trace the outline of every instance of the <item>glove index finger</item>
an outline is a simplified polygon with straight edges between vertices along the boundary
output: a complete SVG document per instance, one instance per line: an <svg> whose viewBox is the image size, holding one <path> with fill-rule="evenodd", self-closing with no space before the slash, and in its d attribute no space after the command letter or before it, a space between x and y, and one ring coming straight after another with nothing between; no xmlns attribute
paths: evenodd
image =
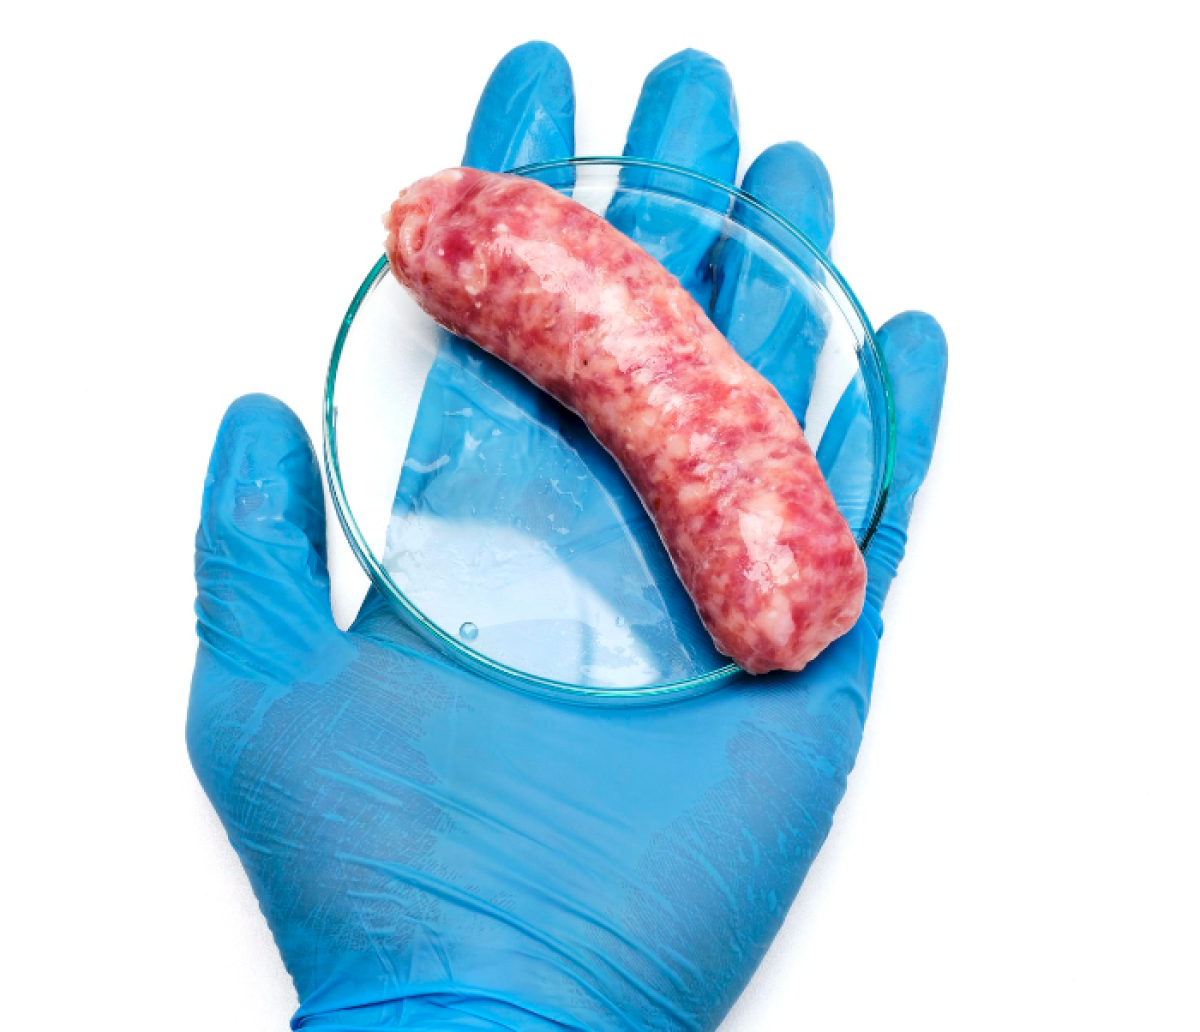
<svg viewBox="0 0 1200 1032"><path fill-rule="evenodd" d="M481 95L467 139L463 164L486 171L499 172L533 163L570 158L574 152L575 98L571 71L565 56L555 47L547 42L531 41L509 51L496 66Z"/></svg>

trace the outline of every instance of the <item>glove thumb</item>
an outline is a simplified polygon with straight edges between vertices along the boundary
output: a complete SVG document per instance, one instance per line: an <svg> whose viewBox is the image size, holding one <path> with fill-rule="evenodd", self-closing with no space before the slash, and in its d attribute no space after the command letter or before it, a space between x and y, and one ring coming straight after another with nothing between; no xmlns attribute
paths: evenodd
<svg viewBox="0 0 1200 1032"><path fill-rule="evenodd" d="M947 368L947 343L939 324L930 316L916 311L896 316L879 329L877 336L890 374L896 423L896 455L892 482L878 529L866 553L869 574L867 594L868 603L880 611L904 554L915 497L929 470L940 420Z"/></svg>
<svg viewBox="0 0 1200 1032"><path fill-rule="evenodd" d="M340 635L332 617L326 560L323 492L313 449L302 424L286 405L266 395L247 395L231 404L221 424L205 481L200 526L196 537L197 627L201 647L248 676L279 681L311 680L322 654L329 655Z"/></svg>

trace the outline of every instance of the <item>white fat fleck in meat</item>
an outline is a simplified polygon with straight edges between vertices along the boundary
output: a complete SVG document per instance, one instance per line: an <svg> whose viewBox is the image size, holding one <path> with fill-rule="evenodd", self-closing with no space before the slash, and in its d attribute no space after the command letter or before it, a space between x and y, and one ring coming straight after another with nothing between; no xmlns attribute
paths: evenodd
<svg viewBox="0 0 1200 1032"><path fill-rule="evenodd" d="M541 240L530 240L506 233L494 242L494 248L500 254L513 256L523 262L537 276L543 291L559 295L568 294L574 296L578 306L578 296L584 293L590 273L585 263L572 256L564 246L556 242Z"/></svg>
<svg viewBox="0 0 1200 1032"><path fill-rule="evenodd" d="M541 288L550 293L569 296L576 315L593 315L605 329L605 338L596 343L613 358L620 372L635 370L634 381L643 387L653 380L655 372L638 368L644 363L648 352L646 338L638 331L646 316L639 302L631 298L623 284L598 278L589 264L573 255L562 245L554 241L529 239L508 235L496 239L493 246L501 253L511 254L526 264L538 278Z"/></svg>
<svg viewBox="0 0 1200 1032"><path fill-rule="evenodd" d="M456 270L458 278L467 294L472 297L479 295L488 285L488 269L486 264L474 257L462 260L458 265Z"/></svg>
<svg viewBox="0 0 1200 1032"><path fill-rule="evenodd" d="M645 400L647 405L661 411L665 417L679 410L684 403L677 390L669 384L658 383L653 386L647 395Z"/></svg>
<svg viewBox="0 0 1200 1032"><path fill-rule="evenodd" d="M766 603L754 616L753 623L762 635L777 646L784 646L791 640L795 630L795 626L787 596L780 592L773 592Z"/></svg>
<svg viewBox="0 0 1200 1032"><path fill-rule="evenodd" d="M749 561L747 575L764 594L799 577L799 571L793 550L779 540L785 522L781 515L773 509L774 499L767 496L759 496L760 507L739 513L739 526Z"/></svg>
<svg viewBox="0 0 1200 1032"><path fill-rule="evenodd" d="M670 435L663 444L661 448L661 455L676 464L688 456L689 442L687 435L676 433Z"/></svg>

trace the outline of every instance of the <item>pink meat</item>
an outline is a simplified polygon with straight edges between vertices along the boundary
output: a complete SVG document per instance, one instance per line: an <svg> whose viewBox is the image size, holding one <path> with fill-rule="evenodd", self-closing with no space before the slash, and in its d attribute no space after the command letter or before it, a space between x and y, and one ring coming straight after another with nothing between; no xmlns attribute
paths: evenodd
<svg viewBox="0 0 1200 1032"><path fill-rule="evenodd" d="M443 171L404 190L385 218L387 252L394 274L436 321L507 362L580 416L625 472L653 520L715 646L750 673L800 669L853 625L863 606L867 570L852 533L837 508L796 418L771 384L742 360L676 279L634 242L584 207L531 179L459 168Z"/></svg>

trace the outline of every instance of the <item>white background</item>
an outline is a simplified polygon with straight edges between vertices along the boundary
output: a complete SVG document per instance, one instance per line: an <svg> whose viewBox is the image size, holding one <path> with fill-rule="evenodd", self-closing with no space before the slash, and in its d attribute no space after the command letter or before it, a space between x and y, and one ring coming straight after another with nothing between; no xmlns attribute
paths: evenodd
<svg viewBox="0 0 1200 1032"><path fill-rule="evenodd" d="M940 443L893 595L864 749L831 837L775 945L724 1030L1199 1029L1200 685L1196 663L1198 162L1196 32L1185 2L860 3L509 3L486 4L11 4L0 25L0 247L4 360L2 751L5 1028L252 1032L285 1028L295 999L245 879L187 764L182 731L194 648L192 543L208 449L225 404L244 391L269 391L293 405L316 437L324 369L345 304L381 248L380 212L402 184L459 159L475 100L493 65L510 46L540 36L562 47L576 72L580 153L617 152L644 73L682 46L704 48L725 61L738 89L746 162L773 140L799 137L824 157L836 185L836 258L875 323L911 306L936 313L951 340L950 380ZM364 581L344 549L334 555L340 616L353 612Z"/></svg>

